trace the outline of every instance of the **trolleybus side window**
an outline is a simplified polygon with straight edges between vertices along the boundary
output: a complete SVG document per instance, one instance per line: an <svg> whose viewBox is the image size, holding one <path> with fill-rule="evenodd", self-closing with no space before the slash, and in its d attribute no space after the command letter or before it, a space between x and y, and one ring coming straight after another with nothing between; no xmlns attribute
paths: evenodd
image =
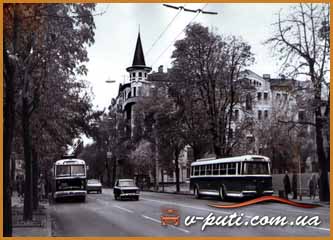
<svg viewBox="0 0 333 240"><path fill-rule="evenodd" d="M199 166L195 166L194 169L194 174L195 176L199 176Z"/></svg>
<svg viewBox="0 0 333 240"><path fill-rule="evenodd" d="M227 164L223 163L218 164L220 165L220 175L226 175L226 165Z"/></svg>
<svg viewBox="0 0 333 240"><path fill-rule="evenodd" d="M238 175L241 175L241 167L242 163L240 161L237 165L237 171Z"/></svg>
<svg viewBox="0 0 333 240"><path fill-rule="evenodd" d="M205 175L205 167L206 166L202 165L198 167L200 167L200 173L201 177L203 175Z"/></svg>
<svg viewBox="0 0 333 240"><path fill-rule="evenodd" d="M228 163L228 175L235 175L236 173L236 163Z"/></svg>
<svg viewBox="0 0 333 240"><path fill-rule="evenodd" d="M206 165L206 175L212 175L212 165L210 164L208 165Z"/></svg>
<svg viewBox="0 0 333 240"><path fill-rule="evenodd" d="M219 175L219 165L217 164L213 164L212 169L213 167L213 175Z"/></svg>

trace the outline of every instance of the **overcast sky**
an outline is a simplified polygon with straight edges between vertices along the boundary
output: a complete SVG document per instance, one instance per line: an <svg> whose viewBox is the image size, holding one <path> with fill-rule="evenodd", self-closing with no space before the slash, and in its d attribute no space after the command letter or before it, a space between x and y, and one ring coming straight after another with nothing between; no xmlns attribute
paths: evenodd
<svg viewBox="0 0 333 240"><path fill-rule="evenodd" d="M105 11L101 16L95 16L95 44L88 49L90 61L87 65L89 72L87 78L93 88L95 108L107 108L113 98L117 96L119 84L124 82L128 76L125 68L131 66L138 32L140 27L141 38L147 66L151 66L156 72L159 65L164 65L164 69L171 66L171 56L173 49L173 42L178 34L178 39L184 38L184 34L179 35L186 25L194 18L196 14L182 11L152 49L146 54L158 37L179 11L166 7L158 3L152 4L140 3L134 4L130 3L108 4L97 4L97 13ZM194 4L186 3L186 8L196 9L204 7L206 11L216 11L219 15L207 15L199 14L193 22L199 22L222 35L233 35L240 36L251 45L256 61L249 69L260 75L268 73L274 76L278 75L279 69L277 62L273 57L269 46L264 46L263 42L272 34L273 29L271 24L277 21L277 14L281 8L287 10L289 6L281 3L271 4L264 4L242 3L236 4L226 3L212 4L198 3ZM109 84L105 82L107 79L116 80L116 83ZM180 3L172 4L178 6L185 5ZM158 59L162 52L165 53Z"/></svg>

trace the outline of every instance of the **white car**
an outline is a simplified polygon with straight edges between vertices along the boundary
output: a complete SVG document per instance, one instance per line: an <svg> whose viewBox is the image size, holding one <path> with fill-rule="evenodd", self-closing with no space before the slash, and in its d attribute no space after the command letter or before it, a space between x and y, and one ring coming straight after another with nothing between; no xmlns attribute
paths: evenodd
<svg viewBox="0 0 333 240"><path fill-rule="evenodd" d="M87 182L87 193L92 192L96 192L101 194L102 192L102 185L100 181L96 179L89 179Z"/></svg>

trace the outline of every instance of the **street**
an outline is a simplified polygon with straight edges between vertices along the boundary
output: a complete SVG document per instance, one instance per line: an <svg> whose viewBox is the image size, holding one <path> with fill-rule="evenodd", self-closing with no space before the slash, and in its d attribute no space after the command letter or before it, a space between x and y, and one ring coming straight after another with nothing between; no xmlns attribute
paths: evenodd
<svg viewBox="0 0 333 240"><path fill-rule="evenodd" d="M141 196L139 201L126 200L118 201L114 200L112 189L103 189L103 194L89 194L85 203L81 202L68 201L57 203L50 205L50 211L52 222L52 235L55 236L198 236L202 235L209 236L279 236L283 235L288 236L329 236L329 206L327 205L312 209L299 208L279 203L262 203L241 208L233 209L219 209L208 206L209 203L223 203L214 198L196 199L190 195L180 195L163 193L145 192L141 192ZM321 223L319 226L308 226L304 227L298 226L245 226L233 227L214 226L206 227L205 231L201 231L202 223L199 222L191 226L185 226L184 221L187 216L201 216L206 217L209 213L213 213L216 217L228 215L235 212L239 214L244 214L244 221L252 218L257 215L274 217L281 216L286 216L288 220L294 220L299 216L319 216ZM180 217L180 226L162 226L160 218L162 214L161 208L172 208L178 210Z"/></svg>

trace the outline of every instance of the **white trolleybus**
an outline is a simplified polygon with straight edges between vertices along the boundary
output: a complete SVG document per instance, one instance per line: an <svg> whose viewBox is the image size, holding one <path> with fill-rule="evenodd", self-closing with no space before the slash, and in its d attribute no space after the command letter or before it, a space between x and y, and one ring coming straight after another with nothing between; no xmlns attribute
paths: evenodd
<svg viewBox="0 0 333 240"><path fill-rule="evenodd" d="M86 173L87 171L85 161L80 159L70 158L68 159L64 159L56 161L53 166L52 192L53 198L56 201L62 198L76 198L84 202L87 194L86 187Z"/></svg>
<svg viewBox="0 0 333 240"><path fill-rule="evenodd" d="M216 159L199 159L191 164L191 168L190 187L193 191L195 196L199 198L204 195L219 196L222 201L227 197L252 197L266 195L273 195L272 182L272 178L270 168L270 159L264 156L254 155L246 155L244 156Z"/></svg>

